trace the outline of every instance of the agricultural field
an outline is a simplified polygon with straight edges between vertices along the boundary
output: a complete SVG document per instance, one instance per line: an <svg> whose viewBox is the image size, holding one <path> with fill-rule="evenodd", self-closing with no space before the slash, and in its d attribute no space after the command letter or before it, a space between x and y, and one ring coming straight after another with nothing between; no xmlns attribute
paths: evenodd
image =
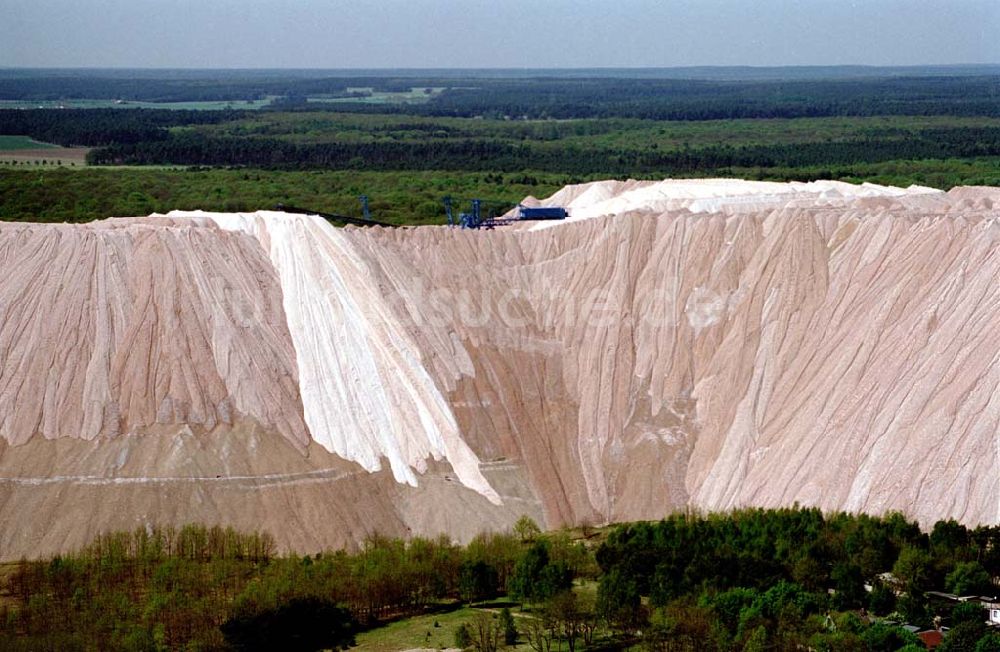
<svg viewBox="0 0 1000 652"><path fill-rule="evenodd" d="M38 141L26 136L18 136L0 135L0 169L16 166L41 167L53 166L57 167L64 166L73 167L86 165L86 158L89 148L68 148Z"/></svg>
<svg viewBox="0 0 1000 652"><path fill-rule="evenodd" d="M51 149L59 146L46 143L38 142L27 136L18 136L0 135L0 152Z"/></svg>
<svg viewBox="0 0 1000 652"><path fill-rule="evenodd" d="M435 87L413 87L408 90L394 91L385 91L370 87L347 87L345 91L346 97L342 95L333 97L323 96L306 98L306 102L319 104L328 103L335 104L339 103L372 104L421 104L426 103L442 93L447 87L437 86Z"/></svg>
<svg viewBox="0 0 1000 652"><path fill-rule="evenodd" d="M274 99L273 96L261 99L251 99L245 100L160 102L111 99L74 99L52 100L0 100L0 109L15 109L19 110L38 109L60 109L64 110L77 109L135 109L139 108L150 109L181 110L217 110L232 109L251 110L260 109L270 105Z"/></svg>

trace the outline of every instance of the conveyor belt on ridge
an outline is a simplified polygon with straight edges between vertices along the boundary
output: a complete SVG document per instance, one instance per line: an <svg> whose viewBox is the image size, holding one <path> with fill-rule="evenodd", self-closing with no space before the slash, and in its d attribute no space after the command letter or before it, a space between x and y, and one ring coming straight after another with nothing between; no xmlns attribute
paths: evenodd
<svg viewBox="0 0 1000 652"><path fill-rule="evenodd" d="M282 204L278 204L275 210L291 213L317 215L330 221L334 221L361 226L372 226L395 227L395 225L374 220L336 214L326 213L318 211L290 206Z"/></svg>

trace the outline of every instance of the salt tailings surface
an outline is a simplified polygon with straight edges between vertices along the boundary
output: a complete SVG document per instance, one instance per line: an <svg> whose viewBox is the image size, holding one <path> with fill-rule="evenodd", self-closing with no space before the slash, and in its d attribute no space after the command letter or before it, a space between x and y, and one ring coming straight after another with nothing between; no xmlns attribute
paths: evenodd
<svg viewBox="0 0 1000 652"><path fill-rule="evenodd" d="M373 531L398 536L446 532L459 539L508 526L522 514L555 525L659 517L675 509L802 504L877 513L896 508L927 523L950 516L969 523L1000 522L1000 193L979 187L939 190L821 182L800 184L701 180L653 182L600 182L565 188L540 204L568 206L570 219L478 232L441 227L337 229L316 217L269 212L242 214L180 213L67 226L0 222L0 526L0 559L50 553L80 545L102 529L197 521L269 530L283 547L307 551L358 542Z"/></svg>

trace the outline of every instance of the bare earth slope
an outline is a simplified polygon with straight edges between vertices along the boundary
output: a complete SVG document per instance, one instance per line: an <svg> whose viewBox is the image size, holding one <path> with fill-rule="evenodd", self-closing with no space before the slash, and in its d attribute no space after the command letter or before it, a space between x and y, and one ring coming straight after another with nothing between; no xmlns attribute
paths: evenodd
<svg viewBox="0 0 1000 652"><path fill-rule="evenodd" d="M407 229L334 229L317 217L271 213L235 215L179 213L78 226L2 225L0 235L0 559L66 549L107 528L193 520L267 529L285 546L306 550L355 543L374 531L395 535L448 533L461 540L529 514L552 525L658 517L678 508L800 504L875 512L898 508L926 522L951 516L972 524L1000 519L1000 191L971 188L939 191L839 184L779 184L712 180L599 183L568 187L544 203L570 206L571 220L476 232L434 227Z"/></svg>

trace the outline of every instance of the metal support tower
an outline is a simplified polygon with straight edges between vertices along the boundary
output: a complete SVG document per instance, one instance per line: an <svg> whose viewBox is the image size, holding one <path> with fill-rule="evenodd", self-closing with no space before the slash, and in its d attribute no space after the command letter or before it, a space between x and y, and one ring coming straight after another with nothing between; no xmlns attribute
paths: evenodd
<svg viewBox="0 0 1000 652"><path fill-rule="evenodd" d="M455 226L455 222L452 210L452 200L451 196L444 196L443 199L444 206L447 218L447 222L449 226Z"/></svg>
<svg viewBox="0 0 1000 652"><path fill-rule="evenodd" d="M367 195L360 195L359 199L362 205L363 217L366 220L371 220L370 214Z"/></svg>

